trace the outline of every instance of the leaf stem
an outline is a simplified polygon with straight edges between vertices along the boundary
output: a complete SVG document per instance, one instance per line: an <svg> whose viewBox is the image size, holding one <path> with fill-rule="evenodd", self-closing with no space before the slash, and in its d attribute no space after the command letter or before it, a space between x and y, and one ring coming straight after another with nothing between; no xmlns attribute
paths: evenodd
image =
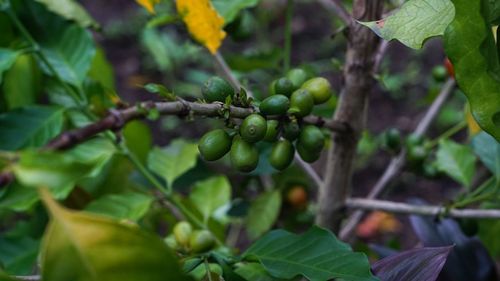
<svg viewBox="0 0 500 281"><path fill-rule="evenodd" d="M446 139L456 134L465 128L466 128L467 124L465 121L462 121L457 124L443 133L439 136L427 144L428 149L429 148L432 148L438 145L441 140Z"/></svg>

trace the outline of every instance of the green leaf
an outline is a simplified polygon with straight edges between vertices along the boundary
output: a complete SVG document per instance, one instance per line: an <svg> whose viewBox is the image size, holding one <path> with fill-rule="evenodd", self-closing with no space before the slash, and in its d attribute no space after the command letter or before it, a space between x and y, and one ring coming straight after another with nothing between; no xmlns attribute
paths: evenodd
<svg viewBox="0 0 500 281"><path fill-rule="evenodd" d="M80 88L92 64L93 59L96 53L96 48L90 32L75 24L70 24L65 20L48 11L41 5L30 1L26 8L31 12L30 18L35 21L33 26L27 26L32 30L38 30L33 35L39 44L42 52L62 80L70 84ZM54 76L51 69L48 68L45 63L41 62L40 64L45 73L50 76Z"/></svg>
<svg viewBox="0 0 500 281"><path fill-rule="evenodd" d="M499 178L500 178L500 143L485 132L481 132L472 139L472 147L475 153L489 170Z"/></svg>
<svg viewBox="0 0 500 281"><path fill-rule="evenodd" d="M29 275L33 270L38 253L39 242L29 237L10 237L2 236L0 239L0 260L3 265L6 272L12 275Z"/></svg>
<svg viewBox="0 0 500 281"><path fill-rule="evenodd" d="M39 199L38 193L35 189L21 185L17 183L13 183L6 188L0 195L0 209L5 209L14 211L19 212L26 211L32 208L32 207Z"/></svg>
<svg viewBox="0 0 500 281"><path fill-rule="evenodd" d="M492 24L496 25L500 24L500 2L496 0L489 0L489 20Z"/></svg>
<svg viewBox="0 0 500 281"><path fill-rule="evenodd" d="M4 73L2 89L3 94L3 98L8 109L12 109L33 104L35 103L38 95L41 91L41 82L42 74L37 64L35 57L31 54L18 55L15 62L8 71ZM19 77L22 77L24 83L19 83Z"/></svg>
<svg viewBox="0 0 500 281"><path fill-rule="evenodd" d="M241 10L252 7L256 6L259 2L259 0L211 0L214 6L218 12L224 19L224 24L226 25L232 22L237 16Z"/></svg>
<svg viewBox="0 0 500 281"><path fill-rule="evenodd" d="M277 190L275 191L267 192L262 194L257 197L255 201L251 204L248 215L247 220L247 230L249 237L253 240L259 237L266 232L269 231L276 221L278 217L281 207L282 202L281 197L281 193Z"/></svg>
<svg viewBox="0 0 500 281"><path fill-rule="evenodd" d="M456 16L454 20L447 29L445 33L445 50L447 54L454 66L456 80L461 89L467 97L473 115L480 127L487 132L500 142L500 97L500 66L496 46L490 26L487 20L488 15L483 15L488 10L484 10L488 0L473 1L463 0L452 0L456 10Z"/></svg>
<svg viewBox="0 0 500 281"><path fill-rule="evenodd" d="M115 76L113 68L109 61L107 60L106 55L102 47L98 47L96 50L96 54L92 62L91 67L88 74L91 78L99 82L103 86L107 89L115 90Z"/></svg>
<svg viewBox="0 0 500 281"><path fill-rule="evenodd" d="M153 148L148 157L148 167L154 172L165 179L169 187L171 187L175 179L176 179L196 165L198 154L198 150L197 145L178 138L172 142L168 147L163 149L157 148Z"/></svg>
<svg viewBox="0 0 500 281"><path fill-rule="evenodd" d="M349 245L338 240L330 231L314 226L302 235L296 235L283 230L279 230L273 231L261 238L248 249L243 255L245 259L258 259L266 269L270 275L277 278L290 279L300 275L312 281L324 281L337 278L347 281L374 281L378 279L371 274L367 257L361 253L354 253Z"/></svg>
<svg viewBox="0 0 500 281"><path fill-rule="evenodd" d="M85 209L87 211L103 215L107 215L117 219L126 219L136 221L143 217L149 209L154 199L150 196L142 193L134 192L126 192L121 194L112 194L106 195L91 202Z"/></svg>
<svg viewBox="0 0 500 281"><path fill-rule="evenodd" d="M229 204L231 197L231 186L229 180L224 176L217 176L196 183L189 197L192 202L198 209L202 214L204 223L207 224L208 220L214 213L217 210L225 205Z"/></svg>
<svg viewBox="0 0 500 281"><path fill-rule="evenodd" d="M401 8L387 18L378 21L368 22L359 22L371 29L379 36L386 40L391 40L395 39L407 46L414 49L420 49L428 38L443 35L445 30L454 18L454 8L452 3L448 0L409 0L403 4Z"/></svg>
<svg viewBox="0 0 500 281"><path fill-rule="evenodd" d="M15 164L12 168L17 180L22 184L29 187L47 187L57 192L57 198L65 198L69 193L77 181L92 171L93 166L79 162L69 155L61 153L51 152L41 152L30 150L21 153L19 162Z"/></svg>
<svg viewBox="0 0 500 281"><path fill-rule="evenodd" d="M475 163L476 159L471 148L467 146L456 143L450 140L441 140L438 147L436 163L438 169L465 186L470 187L475 171Z"/></svg>
<svg viewBox="0 0 500 281"><path fill-rule="evenodd" d="M115 151L112 145L109 141L102 139L94 139L65 152L40 151L30 150L21 152L19 161L11 167L18 181L25 186L34 187L48 187L56 194L57 198L65 198L77 182L87 177L93 177L98 175L103 167L112 156Z"/></svg>
<svg viewBox="0 0 500 281"><path fill-rule="evenodd" d="M57 14L66 19L76 21L81 27L92 27L96 28L100 26L87 12L77 1L71 0L36 0L36 1L45 5L47 9Z"/></svg>
<svg viewBox="0 0 500 281"><path fill-rule="evenodd" d="M43 241L41 254L42 270L42 279L53 281L84 280L91 281L134 281L138 280L161 281L168 277L169 280L191 280L182 274L179 263L172 252L160 238L141 230L138 226L119 223L114 220L83 212L76 212L65 209L57 204L50 196L45 189L42 195L45 204L51 216L51 220Z"/></svg>
<svg viewBox="0 0 500 281"><path fill-rule="evenodd" d="M144 163L146 163L147 159L153 143L151 130L150 127L141 121L133 121L128 123L124 128L122 133L125 140L125 143L128 149Z"/></svg>
<svg viewBox="0 0 500 281"><path fill-rule="evenodd" d="M4 72L11 68L20 52L16 51L10 49L0 48L0 84L2 83L2 79L3 75Z"/></svg>
<svg viewBox="0 0 500 281"><path fill-rule="evenodd" d="M20 281L20 279L16 279L16 278L10 276L4 272L0 269L0 281Z"/></svg>
<svg viewBox="0 0 500 281"><path fill-rule="evenodd" d="M50 106L36 106L35 105L17 109L0 115L0 134L2 137L0 141L0 150L16 150L28 147L40 147L56 136L61 132L63 124L63 108Z"/></svg>
<svg viewBox="0 0 500 281"><path fill-rule="evenodd" d="M283 279L277 279L269 275L265 269L261 264L257 263L248 263L239 265L238 266L235 272L246 280L249 281L278 281Z"/></svg>

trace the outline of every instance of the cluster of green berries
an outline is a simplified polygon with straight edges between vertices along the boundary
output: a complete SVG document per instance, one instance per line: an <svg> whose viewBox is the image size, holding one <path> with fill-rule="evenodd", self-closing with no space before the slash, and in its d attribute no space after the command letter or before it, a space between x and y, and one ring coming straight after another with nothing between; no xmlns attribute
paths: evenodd
<svg viewBox="0 0 500 281"><path fill-rule="evenodd" d="M206 230L194 230L190 223L185 221L180 221L174 226L172 234L171 234L165 238L166 244L171 248L179 252L184 253L192 253L194 254L201 253L211 250L215 245L215 239L213 235L210 231Z"/></svg>
<svg viewBox="0 0 500 281"><path fill-rule="evenodd" d="M292 69L287 75L272 82L270 86L270 95L259 103L254 101L253 105L258 105L258 113L254 113L246 117L235 131L229 132L223 129L216 129L205 134L201 139L198 147L203 158L208 161L215 161L230 153L230 159L233 166L241 172L251 172L257 167L259 160L259 153L255 145L258 142L262 141L274 143L269 158L270 164L278 170L284 170L292 163L296 150L304 161L311 163L318 159L325 143L324 133L317 126L303 124L302 119L311 113L315 105L324 103L332 97L332 88L327 79L321 77L309 78L306 72L301 69ZM229 83L218 77L213 77L208 80L202 89L203 97L210 102L227 102L228 97L234 98L235 92Z"/></svg>
<svg viewBox="0 0 500 281"><path fill-rule="evenodd" d="M440 173L437 169L434 163L428 163L429 157L431 153L431 149L429 148L428 141L423 137L412 133L405 138L403 138L399 130L392 128L382 134L382 146L388 151L394 154L399 153L404 146L407 152L407 158L408 168L413 171L423 175L429 178L436 178Z"/></svg>

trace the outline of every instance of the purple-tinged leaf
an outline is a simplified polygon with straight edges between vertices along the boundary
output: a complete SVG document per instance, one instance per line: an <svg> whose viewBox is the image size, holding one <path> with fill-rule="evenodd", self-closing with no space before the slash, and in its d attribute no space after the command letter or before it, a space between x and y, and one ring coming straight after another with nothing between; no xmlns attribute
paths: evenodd
<svg viewBox="0 0 500 281"><path fill-rule="evenodd" d="M456 245L449 255L440 276L440 280L447 281L490 281L497 280L496 275L495 263L488 253L482 242L475 237L467 237L461 230L457 222L452 219L447 219L437 220L428 217L410 216L410 221L417 237L425 247L434 247Z"/></svg>
<svg viewBox="0 0 500 281"><path fill-rule="evenodd" d="M436 280L446 261L448 255L453 247L422 248L406 251L383 259L372 265L372 272L383 281L399 281L403 280L408 281L432 281Z"/></svg>

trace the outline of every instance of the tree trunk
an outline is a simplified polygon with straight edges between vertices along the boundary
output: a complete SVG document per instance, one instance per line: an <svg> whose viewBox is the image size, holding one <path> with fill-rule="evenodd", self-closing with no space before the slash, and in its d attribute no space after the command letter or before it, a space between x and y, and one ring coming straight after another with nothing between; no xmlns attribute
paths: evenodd
<svg viewBox="0 0 500 281"><path fill-rule="evenodd" d="M379 40L371 30L353 21L349 29L348 46L344 71L344 87L334 119L348 125L350 132L346 133L333 133L332 138L333 144L328 152L324 183L320 188L318 198L319 210L316 217L316 223L333 231L338 232L343 215L342 209L350 192L353 164L358 141L365 124L368 102L368 95L374 84L373 72ZM380 19L382 14L383 6L383 0L355 0L353 6L353 17L358 20L369 21Z"/></svg>

